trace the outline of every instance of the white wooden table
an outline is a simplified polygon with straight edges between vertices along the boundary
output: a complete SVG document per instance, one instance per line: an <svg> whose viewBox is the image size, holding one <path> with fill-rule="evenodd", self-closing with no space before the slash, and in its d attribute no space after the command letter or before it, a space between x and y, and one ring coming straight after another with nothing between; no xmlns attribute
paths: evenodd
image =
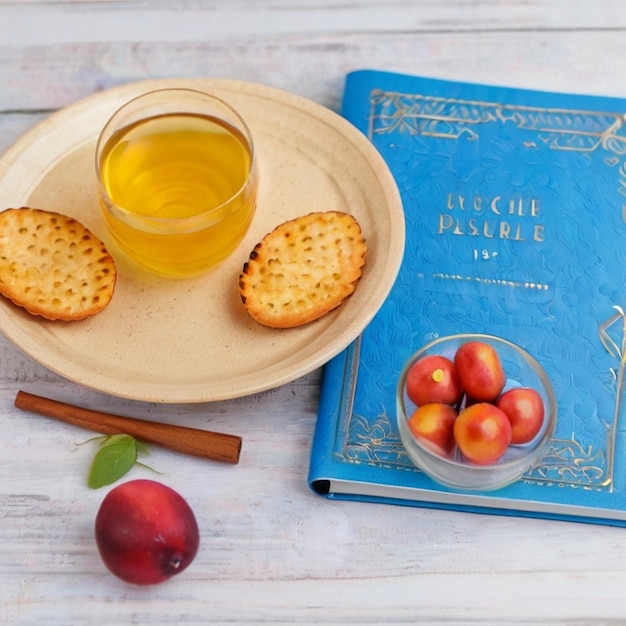
<svg viewBox="0 0 626 626"><path fill-rule="evenodd" d="M107 624L302 623L342 624L417 623L609 623L626 619L626 530L616 528L510 517L486 516L399 507L327 501L309 492L306 482L311 437L316 416L320 371L272 391L236 400L197 405L151 405L108 396L67 381L44 368L0 337L0 624L56 626ZM54 111L95 92L129 81L165 77L219 77L261 82L302 95L337 110L345 73L353 69L371 67L445 78L626 97L626 14L622 0L575 1L479 0L388 0L253 1L249 0L121 2L0 0L0 152L10 147L21 134ZM208 462L153 448L149 463L163 473L158 478L184 494L201 523L201 549L190 569L165 584L145 589L126 585L108 573L99 559L93 537L93 521L105 490L88 491L84 479L94 451L88 432L14 409L13 400L19 388L102 410L241 434L245 444L237 467ZM128 478L154 475L137 467Z"/></svg>

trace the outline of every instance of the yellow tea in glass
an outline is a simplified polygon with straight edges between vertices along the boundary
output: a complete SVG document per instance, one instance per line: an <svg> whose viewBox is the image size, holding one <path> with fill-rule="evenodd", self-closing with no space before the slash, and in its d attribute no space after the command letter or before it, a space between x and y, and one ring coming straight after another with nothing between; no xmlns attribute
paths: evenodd
<svg viewBox="0 0 626 626"><path fill-rule="evenodd" d="M121 249L136 262L155 273L172 277L193 276L210 270L232 253L247 231L255 211L257 188L256 164L252 137L243 119L230 105L211 95L188 89L164 89L139 96L119 109L104 127L96 146L96 167L101 208L110 232Z"/></svg>

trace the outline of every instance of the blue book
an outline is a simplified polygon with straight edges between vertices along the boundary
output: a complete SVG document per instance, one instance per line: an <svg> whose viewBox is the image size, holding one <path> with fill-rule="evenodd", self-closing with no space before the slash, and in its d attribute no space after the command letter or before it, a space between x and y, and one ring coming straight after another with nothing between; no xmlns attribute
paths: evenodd
<svg viewBox="0 0 626 626"><path fill-rule="evenodd" d="M315 492L333 498L626 525L626 425L622 404L626 311L626 99L552 93L446 81L362 69L347 76L342 114L371 139L390 167L402 195L406 224L406 249L401 269L386 302L359 338L325 366L309 471L309 484ZM404 363L412 353L435 338L459 333L480 333L499 336L521 346L538 360L552 381L558 407L557 427L544 458L513 484L490 493L457 491L435 483L410 461L403 448L396 425L395 388Z"/></svg>

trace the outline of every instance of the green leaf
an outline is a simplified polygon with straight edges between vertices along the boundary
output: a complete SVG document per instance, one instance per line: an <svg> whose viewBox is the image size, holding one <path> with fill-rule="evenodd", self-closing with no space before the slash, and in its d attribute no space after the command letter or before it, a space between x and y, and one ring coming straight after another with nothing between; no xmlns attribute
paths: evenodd
<svg viewBox="0 0 626 626"><path fill-rule="evenodd" d="M99 451L95 455L88 477L87 483L89 488L96 489L110 484L118 480L127 473L137 460L137 441L129 435L112 435L104 440Z"/></svg>

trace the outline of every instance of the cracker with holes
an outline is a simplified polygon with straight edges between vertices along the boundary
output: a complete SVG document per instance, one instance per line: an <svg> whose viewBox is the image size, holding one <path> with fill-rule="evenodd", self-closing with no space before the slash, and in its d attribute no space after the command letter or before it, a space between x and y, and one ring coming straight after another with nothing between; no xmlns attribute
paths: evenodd
<svg viewBox="0 0 626 626"><path fill-rule="evenodd" d="M336 211L312 213L283 223L268 234L254 248L240 275L239 288L241 299L250 316L261 324L275 328L289 328L303 325L318 319L340 305L357 287L365 261L366 243L359 224L350 214Z"/></svg>
<svg viewBox="0 0 626 626"><path fill-rule="evenodd" d="M32 314L51 320L73 321L82 319L100 312L107 306L112 297L117 275L115 263L102 242L77 220L58 213L32 208L23 207L0 212L0 293Z"/></svg>

